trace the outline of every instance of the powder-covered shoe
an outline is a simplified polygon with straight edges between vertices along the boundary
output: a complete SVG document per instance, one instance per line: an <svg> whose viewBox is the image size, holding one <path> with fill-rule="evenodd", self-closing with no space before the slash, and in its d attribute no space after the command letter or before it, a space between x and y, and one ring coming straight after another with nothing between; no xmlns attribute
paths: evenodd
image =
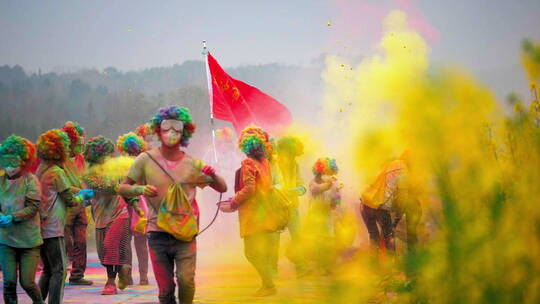
<svg viewBox="0 0 540 304"><path fill-rule="evenodd" d="M106 285L105 285L101 293L103 295L115 295L117 294L117 290L116 285L112 284L108 284Z"/></svg>
<svg viewBox="0 0 540 304"><path fill-rule="evenodd" d="M129 268L131 268L131 267L127 265L123 265L121 269L118 274L118 287L120 290L124 290L129 284Z"/></svg>
<svg viewBox="0 0 540 304"><path fill-rule="evenodd" d="M92 285L93 283L93 281L87 280L83 278L79 278L81 279L70 279L69 282L70 285Z"/></svg>

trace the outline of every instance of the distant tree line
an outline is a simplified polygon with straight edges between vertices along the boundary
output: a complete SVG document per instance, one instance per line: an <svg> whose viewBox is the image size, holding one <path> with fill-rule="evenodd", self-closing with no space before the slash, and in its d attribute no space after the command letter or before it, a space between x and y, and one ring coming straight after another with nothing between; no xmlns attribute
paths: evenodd
<svg viewBox="0 0 540 304"><path fill-rule="evenodd" d="M47 130L60 127L66 120L75 120L85 127L89 136L103 135L113 139L147 121L159 107L175 104L189 107L198 126L198 133L210 134L209 107L204 61L187 61L182 64L169 67L153 68L132 72L121 72L111 66L103 70L89 69L68 73L27 74L20 66L0 66L0 141L12 134L23 136L35 141L40 134ZM303 87L306 82L308 86L320 87L318 69L270 64L266 65L240 67L226 70L233 76L254 85L291 107L310 92ZM301 80L302 86L293 86L294 79Z"/></svg>

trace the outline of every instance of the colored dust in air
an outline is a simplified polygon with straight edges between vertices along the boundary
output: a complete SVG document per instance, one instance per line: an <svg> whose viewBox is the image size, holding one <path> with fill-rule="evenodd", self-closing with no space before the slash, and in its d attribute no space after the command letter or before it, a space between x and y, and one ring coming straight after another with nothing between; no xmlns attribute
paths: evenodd
<svg viewBox="0 0 540 304"><path fill-rule="evenodd" d="M489 89L480 83L462 67L432 67L428 59L430 50L423 38L408 26L406 14L393 10L384 20L384 30L377 54L363 58L359 63L340 56L328 56L323 78L327 86L322 109L314 124L295 123L285 134L301 138L304 144L304 155L298 159L307 186L313 174L309 170L318 157L335 157L340 170L338 177L343 183L341 206L332 213L332 234L318 240L320 245L318 255L328 250L327 262L332 266L329 277L325 275L321 303L539 303L540 299L540 210L537 203L540 196L540 110L535 85L540 79L540 45L526 40L522 47L522 62L531 84L532 100L521 103L517 97L511 102L521 105L509 113ZM370 250L365 229L358 212L360 194L375 178L384 164L399 157L405 150L407 155L410 199L416 201L421 208L418 230L418 245L415 253L406 250L406 218L396 227L397 251L394 257L387 253ZM307 261L317 261L317 254L310 256L311 241L305 240L296 245L304 251ZM304 198L301 214L308 212L309 198ZM310 229L304 226L304 239L309 239Z"/></svg>
<svg viewBox="0 0 540 304"><path fill-rule="evenodd" d="M105 160L102 164L97 165L92 168L92 172L99 175L106 176L112 180L122 180L123 177L127 176L128 171L130 167L134 161L134 157L121 156L119 157L109 158Z"/></svg>
<svg viewBox="0 0 540 304"><path fill-rule="evenodd" d="M85 184L95 190L106 191L114 191L115 187L122 181L127 174L130 167L134 163L134 158L125 156L119 156L121 157L108 158L102 163L90 167L84 175L83 180Z"/></svg>

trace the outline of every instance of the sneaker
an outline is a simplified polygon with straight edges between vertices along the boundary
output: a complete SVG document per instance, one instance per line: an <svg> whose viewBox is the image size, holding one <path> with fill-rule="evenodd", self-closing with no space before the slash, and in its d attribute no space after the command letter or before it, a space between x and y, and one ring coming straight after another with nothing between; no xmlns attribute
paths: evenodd
<svg viewBox="0 0 540 304"><path fill-rule="evenodd" d="M253 295L256 297L263 297L272 296L276 294L277 292L276 288L274 287L262 287Z"/></svg>
<svg viewBox="0 0 540 304"><path fill-rule="evenodd" d="M112 284L108 284L106 285L105 285L101 293L101 295L115 295L117 294L117 290L116 285Z"/></svg>
<svg viewBox="0 0 540 304"><path fill-rule="evenodd" d="M129 284L129 269L130 267L126 265L124 265L119 272L118 275L119 280L118 281L118 287L120 290L124 290Z"/></svg>
<svg viewBox="0 0 540 304"><path fill-rule="evenodd" d="M83 278L79 278L81 279L70 279L69 282L70 285L92 285L93 283L93 281L87 280Z"/></svg>

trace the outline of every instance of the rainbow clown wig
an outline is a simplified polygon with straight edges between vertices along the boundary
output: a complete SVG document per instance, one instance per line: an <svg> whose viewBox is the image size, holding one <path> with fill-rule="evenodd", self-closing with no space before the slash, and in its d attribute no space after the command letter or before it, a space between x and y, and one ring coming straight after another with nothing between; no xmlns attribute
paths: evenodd
<svg viewBox="0 0 540 304"><path fill-rule="evenodd" d="M48 161L62 162L66 160L69 154L70 148L70 142L68 134L64 132L59 129L52 129L40 135L37 141L37 153L39 158L43 160Z"/></svg>
<svg viewBox="0 0 540 304"><path fill-rule="evenodd" d="M125 155L133 156L137 156L141 153L147 150L147 144L142 137L132 132L123 135L118 138L116 144L119 152Z"/></svg>
<svg viewBox="0 0 540 304"><path fill-rule="evenodd" d="M34 144L25 138L14 135L12 135L0 143L0 167L5 167L9 166L14 167L19 167L23 170L28 169L36 160L36 148Z"/></svg>
<svg viewBox="0 0 540 304"><path fill-rule="evenodd" d="M248 156L253 156L257 157L261 156L268 157L272 155L272 143L270 142L270 138L267 132L256 126L249 126L242 130L240 137L238 141L238 146L240 150Z"/></svg>
<svg viewBox="0 0 540 304"><path fill-rule="evenodd" d="M84 127L83 129L77 122L69 121L64 124L64 126L60 129L63 131L67 134L70 140L70 149L72 150L73 154L78 154L82 153L82 149L83 147L82 143L82 139L85 135Z"/></svg>
<svg viewBox="0 0 540 304"><path fill-rule="evenodd" d="M337 165L336 160L331 158L326 157L324 158L319 158L315 163L312 169L314 175L334 175L338 173L338 169Z"/></svg>
<svg viewBox="0 0 540 304"><path fill-rule="evenodd" d="M91 164L101 163L105 158L109 157L113 154L114 150L114 143L109 139L102 136L97 136L89 139L84 152L84 156L85 160Z"/></svg>
<svg viewBox="0 0 540 304"><path fill-rule="evenodd" d="M277 147L278 153L282 153L292 155L296 157L303 155L304 151L304 147L302 142L297 138L296 137L286 136L288 137L283 137L279 139L277 143Z"/></svg>
<svg viewBox="0 0 540 304"><path fill-rule="evenodd" d="M152 127L153 126L149 123L145 123L137 127L134 132L137 135L144 138L145 137L154 134Z"/></svg>
<svg viewBox="0 0 540 304"><path fill-rule="evenodd" d="M158 113L154 117L150 119L150 123L153 131L159 135L161 122L164 120L179 120L184 124L183 129L181 141L181 146L187 147L190 139L195 131L196 127L189 112L189 109L183 107L175 106L170 106L159 109Z"/></svg>

